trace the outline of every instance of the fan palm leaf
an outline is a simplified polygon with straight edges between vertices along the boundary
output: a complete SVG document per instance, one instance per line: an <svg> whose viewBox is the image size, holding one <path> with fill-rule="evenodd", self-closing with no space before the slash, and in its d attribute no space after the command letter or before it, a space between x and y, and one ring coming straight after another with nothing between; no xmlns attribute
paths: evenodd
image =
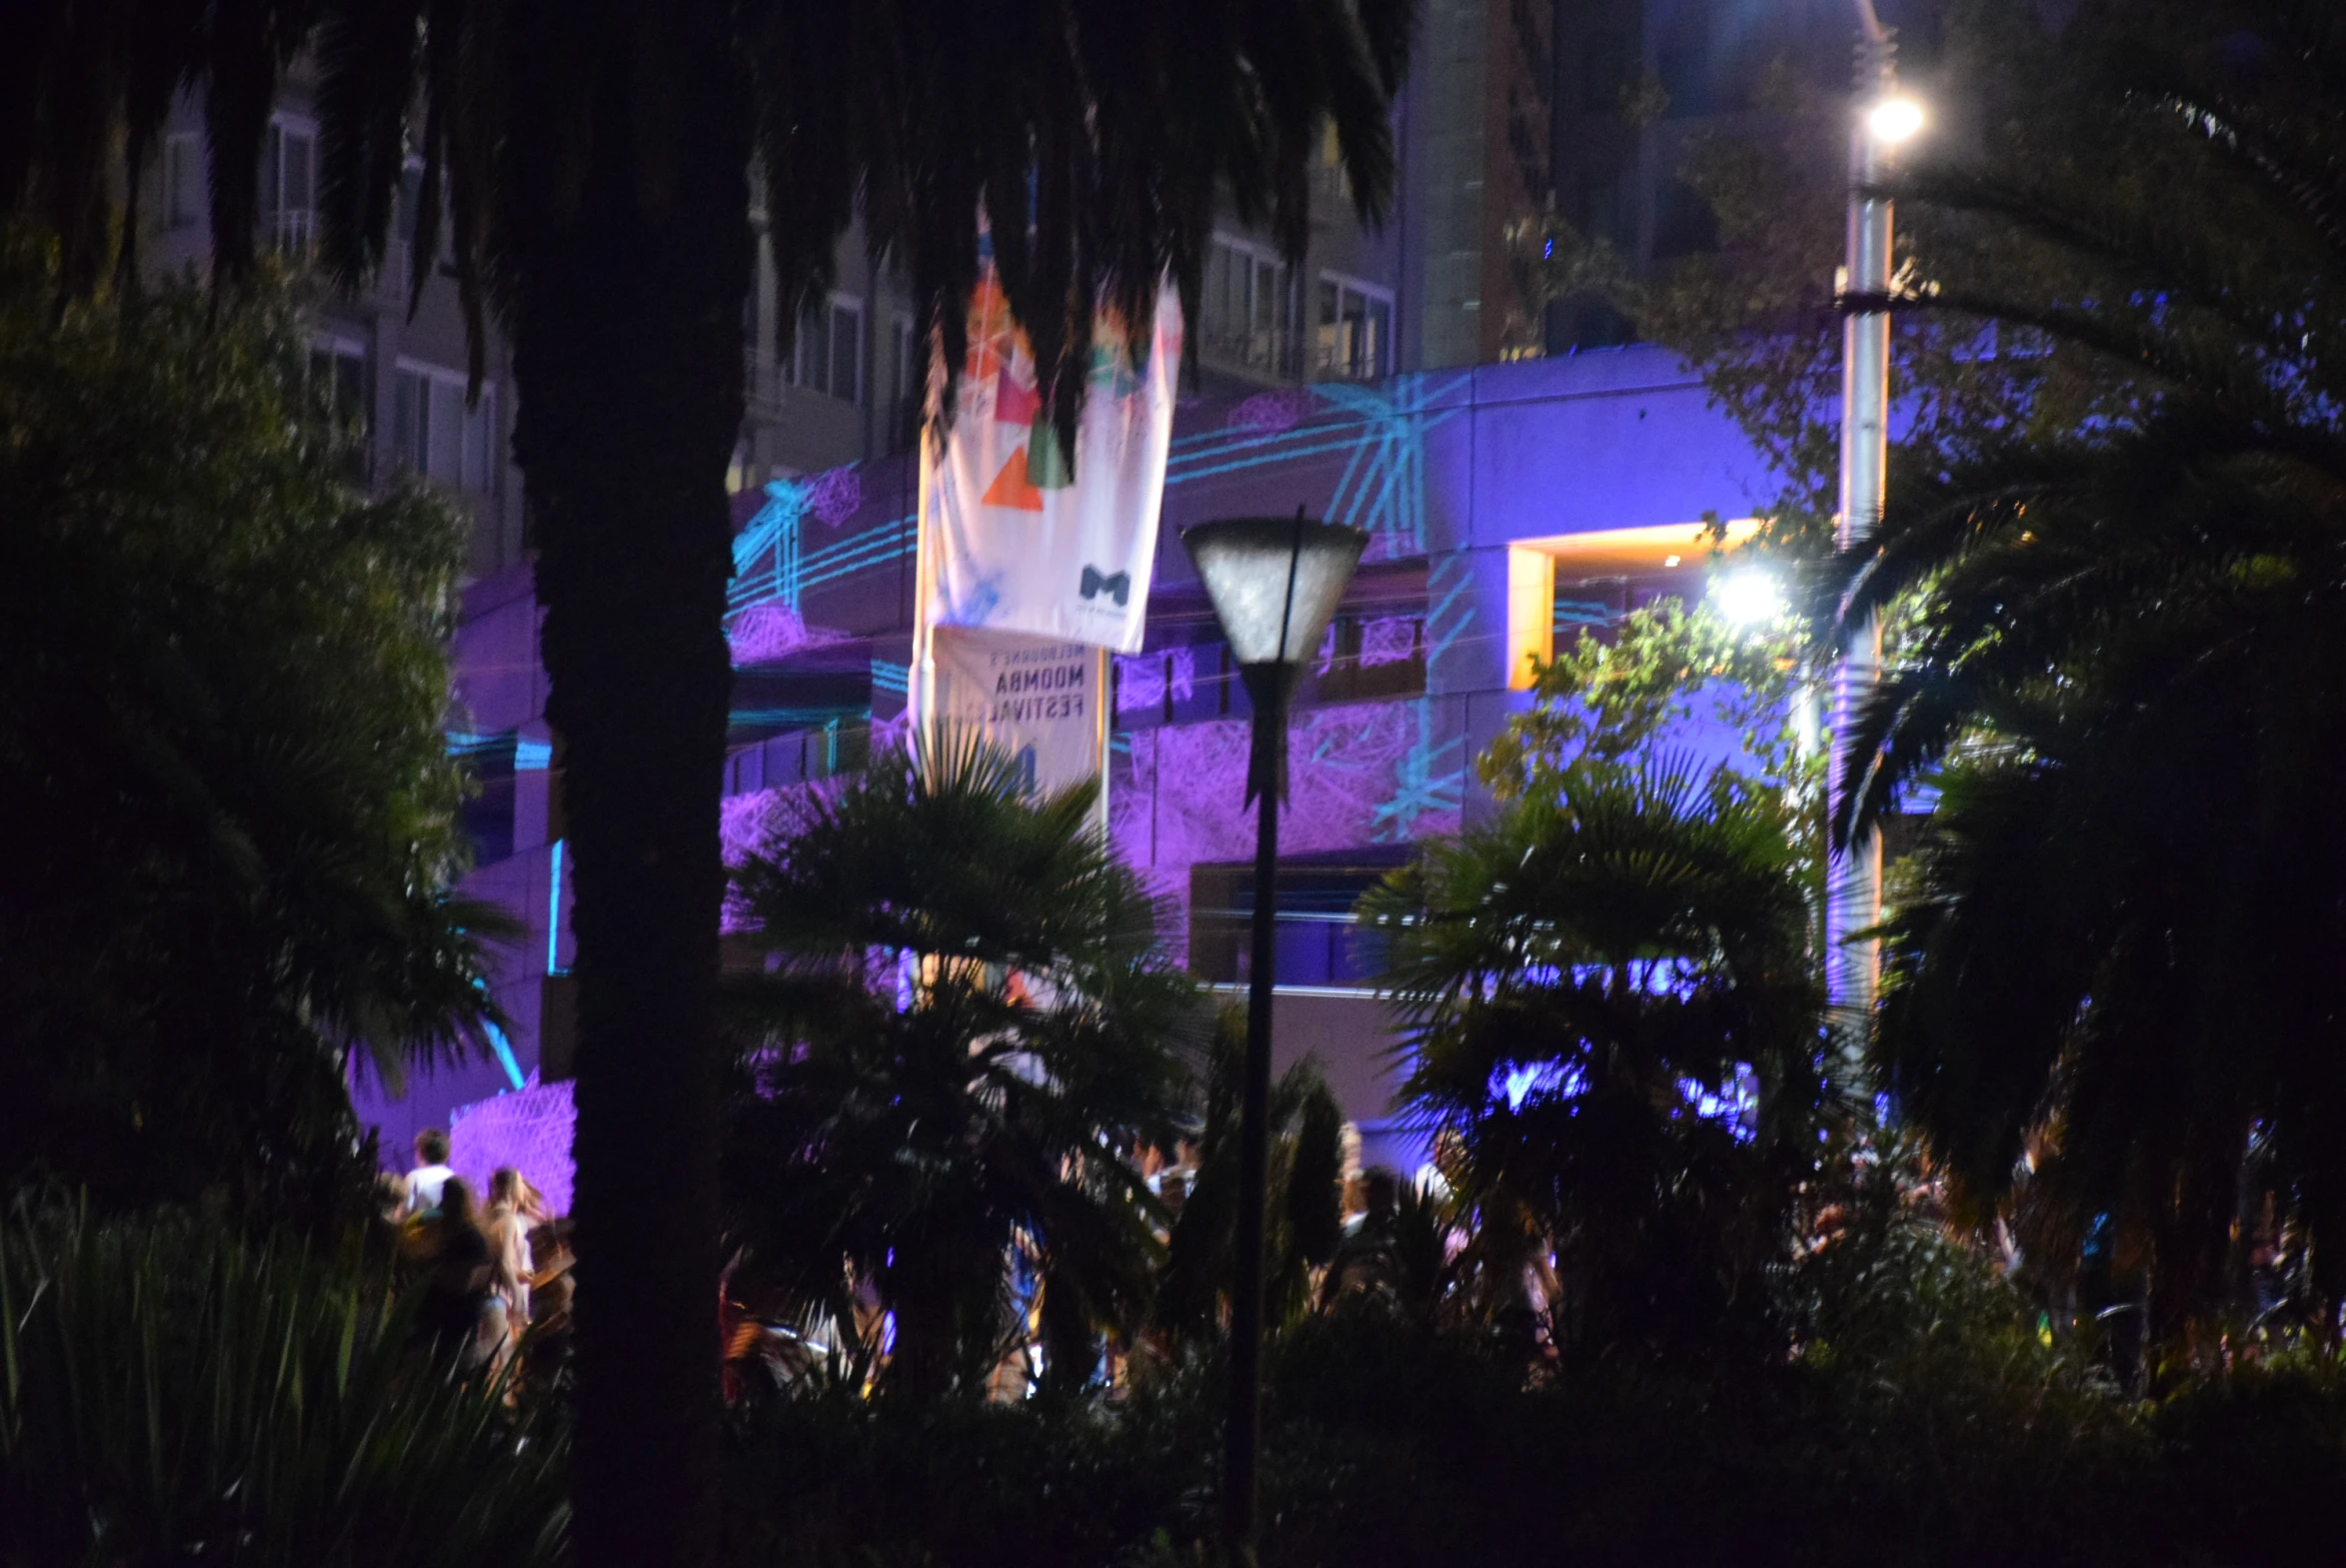
<svg viewBox="0 0 2346 1568"><path fill-rule="evenodd" d="M1088 1377L1101 1333L1135 1328L1149 1300L1161 1212L1129 1158L1138 1143L1171 1144L1188 1077L1185 1053L1198 1021L1194 987L1162 960L1158 905L1099 835L1094 784L1031 798L1015 761L967 736L942 743L926 761L888 757L741 870L739 892L768 968L735 986L747 1058L729 1141L729 1230L742 1254L737 1280L772 1291L800 1317L852 1321L851 1287L860 1283L893 1319L893 1345L882 1388L914 1399L983 1388L1002 1356L1028 1341L1020 1275L1028 1274L1053 1379Z"/></svg>
<svg viewBox="0 0 2346 1568"><path fill-rule="evenodd" d="M1566 1289L1554 1307L1558 1339L1584 1350L1631 1344L1699 1346L1757 1301L1757 1272L1781 1244L1790 1191L1818 1104L1819 1005L1807 950L1807 915L1797 829L1784 799L1726 771L1664 756L1627 764L1583 760L1559 772L1557 789L1513 801L1493 824L1431 848L1362 905L1390 942L1385 984L1407 1024L1406 1102L1454 1151L1444 1172L1484 1221L1494 1279L1515 1280L1539 1237L1550 1240Z"/></svg>

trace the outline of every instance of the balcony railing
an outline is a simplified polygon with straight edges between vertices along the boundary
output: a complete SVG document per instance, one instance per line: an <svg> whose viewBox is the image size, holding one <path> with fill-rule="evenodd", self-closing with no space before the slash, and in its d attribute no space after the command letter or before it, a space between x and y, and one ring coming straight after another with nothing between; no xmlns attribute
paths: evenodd
<svg viewBox="0 0 2346 1568"><path fill-rule="evenodd" d="M316 214L313 209L288 207L265 213L263 222L271 244L280 255L292 263L301 264L310 260L314 250L316 229Z"/></svg>
<svg viewBox="0 0 2346 1568"><path fill-rule="evenodd" d="M1269 380L1292 381L1299 378L1300 345L1293 331L1269 327L1255 327L1219 320L1209 311L1199 326L1199 351L1202 359L1218 368L1238 371Z"/></svg>

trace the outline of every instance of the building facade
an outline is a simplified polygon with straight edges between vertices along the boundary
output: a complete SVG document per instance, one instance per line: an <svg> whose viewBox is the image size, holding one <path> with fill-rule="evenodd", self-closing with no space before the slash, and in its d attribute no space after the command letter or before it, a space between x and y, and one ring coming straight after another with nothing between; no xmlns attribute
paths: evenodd
<svg viewBox="0 0 2346 1568"><path fill-rule="evenodd" d="M1828 80L1845 80L1848 0L1423 0L1417 50L1393 115L1401 166L1389 219L1373 233L1358 226L1331 139L1314 170L1312 241L1299 266L1234 222L1216 228L1190 333L1197 359L1176 424L1146 652L1117 662L1110 794L1115 842L1175 910L1170 942L1209 984L1243 985L1252 824L1240 804L1247 706L1176 534L1205 517L1305 511L1367 529L1371 549L1298 700L1279 912L1281 1052L1315 1051L1370 1146L1393 1138L1385 1023L1364 988L1375 961L1348 920L1354 898L1426 835L1455 831L1486 807L1472 763L1523 699L1530 656L1661 593L1702 592L1702 516L1747 517L1774 498L1775 479L1684 369L1650 348L1574 352L1621 336L1588 302L1534 303L1520 294L1510 252L1527 223L1551 208L1647 269L1705 242L1705 216L1674 176L1690 137L1752 129L1754 85L1770 60L1797 56ZM450 734L483 784L465 811L478 862L469 887L511 909L530 935L501 954L494 990L514 1024L493 1061L421 1079L406 1100L362 1107L395 1149L415 1127L456 1122L530 1155L548 1186L564 1187L572 1007L560 745L547 726L521 477L509 459L515 403L508 350L492 337L476 396L454 279L439 259L414 255L414 167L383 275L360 294L314 296L308 395L348 435L357 478L417 473L464 503L474 526ZM762 254L744 322L747 407L732 474L738 532L729 628L738 667L725 808L729 853L753 844L794 792L821 788L903 734L914 602L915 439L924 380L905 281L853 231L840 241L834 291L805 312L789 356L778 355L767 213L752 212ZM318 138L313 79L297 65L274 113L263 159L262 237L299 277L317 239ZM191 102L170 126L141 204L150 267L201 270L210 251L201 119Z"/></svg>
<svg viewBox="0 0 2346 1568"><path fill-rule="evenodd" d="M1317 1055L1373 1162L1411 1165L1410 1135L1393 1119L1389 1026L1369 987L1377 959L1348 917L1356 896L1427 836L1454 832L1489 808L1472 762L1526 699L1531 656L1664 594L1694 599L1706 590L1705 514L1746 520L1775 495L1775 476L1689 373L1660 350L1640 348L1194 399L1176 417L1145 652L1115 661L1110 816L1115 846L1168 901L1170 945L1202 980L1236 991L1248 980L1243 932L1252 912L1252 813L1242 808L1246 698L1177 537L1180 527L1217 516L1308 513L1366 529L1369 550L1296 701L1277 912L1279 1052ZM740 498L730 630L737 664L723 809L728 856L753 848L807 791L820 790L904 736L914 608L917 471L900 454L784 481ZM529 570L519 564L473 585L458 649L458 711L484 786L469 820L481 862L467 887L504 904L529 930L500 960L495 994L515 1022L504 1059L418 1081L405 1101L365 1107L393 1147L413 1128L456 1121L460 1154L561 1144L573 1027L559 749L546 725ZM531 1173L559 1193L567 1174Z"/></svg>

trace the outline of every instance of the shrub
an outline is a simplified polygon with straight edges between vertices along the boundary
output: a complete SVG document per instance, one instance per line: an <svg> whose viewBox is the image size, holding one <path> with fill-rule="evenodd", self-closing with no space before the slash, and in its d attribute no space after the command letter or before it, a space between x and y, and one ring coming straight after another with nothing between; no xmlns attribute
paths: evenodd
<svg viewBox="0 0 2346 1568"><path fill-rule="evenodd" d="M82 1214L36 1219L22 1213L0 1236L0 1565L98 1562L131 1568L196 1561L250 1568L532 1568L564 1558L566 1441L552 1422L508 1412L493 1392L451 1381L408 1352L407 1324L384 1290L363 1273L294 1248L248 1243L184 1217L99 1223Z"/></svg>

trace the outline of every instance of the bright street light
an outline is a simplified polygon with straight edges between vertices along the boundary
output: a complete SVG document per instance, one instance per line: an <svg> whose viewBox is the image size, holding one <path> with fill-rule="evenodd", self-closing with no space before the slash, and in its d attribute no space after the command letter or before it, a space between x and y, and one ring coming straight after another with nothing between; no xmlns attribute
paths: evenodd
<svg viewBox="0 0 2346 1568"><path fill-rule="evenodd" d="M1918 101L1901 95L1884 98L1872 106L1866 115L1867 130L1877 142L1887 145L1897 145L1910 139L1922 129L1925 121L1923 108Z"/></svg>
<svg viewBox="0 0 2346 1568"><path fill-rule="evenodd" d="M1786 600L1775 578L1763 570L1748 568L1722 576L1709 589L1709 599L1718 614L1736 627L1752 627L1777 619L1786 612Z"/></svg>

